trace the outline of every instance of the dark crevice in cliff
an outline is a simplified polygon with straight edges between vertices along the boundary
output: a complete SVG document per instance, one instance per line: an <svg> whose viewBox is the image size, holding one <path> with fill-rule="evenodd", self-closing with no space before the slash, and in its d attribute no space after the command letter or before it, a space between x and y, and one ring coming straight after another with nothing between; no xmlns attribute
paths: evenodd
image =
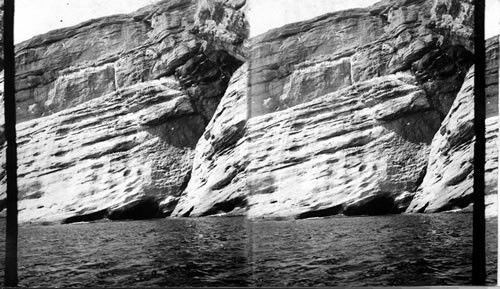
<svg viewBox="0 0 500 289"><path fill-rule="evenodd" d="M225 93L232 75L244 63L227 52L222 50L217 50L206 52L199 50L198 52L191 54L175 67L175 76L188 96L191 106L194 111L192 115L179 118L157 126L148 130L153 134L157 135L167 143L176 147L183 148L188 147L194 149L205 128L208 124L213 116L221 99ZM239 206L245 206L239 200L225 204L216 205L213 209L215 213L207 213L208 215L215 214L218 211L228 212ZM183 180L182 184L172 195L180 196L187 186L191 176L191 171ZM163 212L162 216L169 216L177 204L178 199L173 203L169 204L169 208L163 208ZM184 216L189 216L192 209L184 214ZM171 134L173 130L177 134ZM191 126L186 124L191 122Z"/></svg>
<svg viewBox="0 0 500 289"><path fill-rule="evenodd" d="M63 224L68 224L78 222L89 222L104 219L106 218L113 221L120 220L142 220L147 219L162 218L170 215L171 210L166 212L160 208L158 201L152 198L144 198L146 199L137 200L116 209L106 209L84 214L80 214L67 218L62 221Z"/></svg>
<svg viewBox="0 0 500 289"><path fill-rule="evenodd" d="M206 216L213 215L221 213L228 213L238 208L243 208L247 207L248 203L246 197L247 196L238 196L240 197L233 198L222 202L216 203L208 210L206 211L202 214L199 216Z"/></svg>
<svg viewBox="0 0 500 289"><path fill-rule="evenodd" d="M6 198L2 198L4 199L0 199L0 212L4 210L6 206Z"/></svg>
<svg viewBox="0 0 500 289"><path fill-rule="evenodd" d="M105 218L108 214L107 208L106 210L102 210L90 213L79 215L74 216L67 218L62 221L63 224L67 224L79 222L89 222L99 220Z"/></svg>
<svg viewBox="0 0 500 289"><path fill-rule="evenodd" d="M320 217L324 217L341 214L342 210L342 205L337 205L335 206L323 209L315 210L308 211L300 214L295 218L299 219L311 218Z"/></svg>
<svg viewBox="0 0 500 289"><path fill-rule="evenodd" d="M460 45L448 45L438 46L438 44L433 44L423 53L417 58L412 60L410 69L415 76L417 81L426 93L427 99L435 111L439 113L440 118L440 122L445 118L450 108L464 81L467 72L473 63L473 53L469 51L464 47Z"/></svg>
<svg viewBox="0 0 500 289"><path fill-rule="evenodd" d="M429 206L429 202L428 202L418 210L415 212L420 213L424 213L426 208Z"/></svg>
<svg viewBox="0 0 500 289"><path fill-rule="evenodd" d="M459 209L463 209L467 207L471 204L473 203L473 194L466 194L462 196L458 196L449 200L445 205L437 209L435 212L440 212L454 210Z"/></svg>
<svg viewBox="0 0 500 289"><path fill-rule="evenodd" d="M193 108L203 119L206 127L212 117L219 103L227 88L229 81L233 74L244 62L232 56L227 52L222 50L204 51L200 51L189 56L183 64L177 66L175 70L175 75L181 85L189 97Z"/></svg>
<svg viewBox="0 0 500 289"><path fill-rule="evenodd" d="M397 210L394 198L388 194L378 194L366 199L360 200L353 204L348 205L344 207L343 214L347 216L364 215L379 215L392 214L397 213Z"/></svg>
<svg viewBox="0 0 500 289"><path fill-rule="evenodd" d="M190 209L181 215L183 217L189 217L191 213L194 209L194 207L193 205Z"/></svg>
<svg viewBox="0 0 500 289"><path fill-rule="evenodd" d="M411 191L413 192L417 191L420 186L423 182L424 179L427 172L427 164L420 172L414 186L414 189Z"/></svg>
<svg viewBox="0 0 500 289"><path fill-rule="evenodd" d="M356 216L368 215L371 216L393 214L398 214L404 211L405 208L401 207L390 193L381 193L383 194L374 195L370 197L357 201L353 203L344 205L342 204L320 209L313 209L299 214L294 218L299 219L321 217L326 217L335 215Z"/></svg>
<svg viewBox="0 0 500 289"><path fill-rule="evenodd" d="M181 186L179 188L179 192L183 192L186 188L191 178L192 170L191 170L184 176Z"/></svg>
<svg viewBox="0 0 500 289"><path fill-rule="evenodd" d="M135 220L141 220L146 219L161 218L167 215L160 210L159 202L152 198L144 198L146 199L137 200L117 209L109 210L108 215L109 220L128 220L126 219Z"/></svg>

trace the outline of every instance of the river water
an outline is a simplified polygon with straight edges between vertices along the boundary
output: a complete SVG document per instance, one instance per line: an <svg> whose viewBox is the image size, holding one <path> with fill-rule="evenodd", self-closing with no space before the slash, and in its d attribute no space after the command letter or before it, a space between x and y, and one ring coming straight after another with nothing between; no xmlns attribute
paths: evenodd
<svg viewBox="0 0 500 289"><path fill-rule="evenodd" d="M40 226L24 226L19 229L19 270L20 286L48 286L52 287L93 286L300 286L429 285L470 285L472 246L472 214L434 214L429 215L396 215L372 217L337 217L321 219L250 221L242 217L224 218L196 218L162 219L143 221L106 222ZM488 283L496 285L497 223L490 220L487 225ZM0 225L3 233L5 224L2 218Z"/></svg>

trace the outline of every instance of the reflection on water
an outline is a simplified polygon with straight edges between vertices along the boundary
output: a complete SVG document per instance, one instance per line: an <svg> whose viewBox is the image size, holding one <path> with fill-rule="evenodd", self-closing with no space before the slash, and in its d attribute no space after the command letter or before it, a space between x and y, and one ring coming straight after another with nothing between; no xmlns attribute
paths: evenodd
<svg viewBox="0 0 500 289"><path fill-rule="evenodd" d="M166 219L142 221L88 223L67 225L29 226L20 228L19 268L20 286L183 286L297 286L348 285L352 286L373 285L387 286L394 285L470 285L472 246L472 214L435 214L431 215L398 215L374 217L337 217L333 218L279 221L249 221L244 218L232 218ZM497 241L496 222L489 222L487 228L489 233L487 241L489 284L496 284L496 247ZM4 220L0 220L0 227L4 233Z"/></svg>

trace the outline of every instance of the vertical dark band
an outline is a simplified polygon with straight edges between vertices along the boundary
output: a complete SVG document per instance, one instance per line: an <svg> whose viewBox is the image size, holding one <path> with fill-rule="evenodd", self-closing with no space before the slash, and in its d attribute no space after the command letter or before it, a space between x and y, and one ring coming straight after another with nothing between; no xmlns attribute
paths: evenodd
<svg viewBox="0 0 500 289"><path fill-rule="evenodd" d="M17 265L17 250L18 228L17 205L17 163L16 132L15 128L16 122L15 83L15 72L14 37L13 27L14 23L14 0L4 0L4 15L3 19L4 29L4 98L5 120L5 136L7 144L6 159L7 193L7 209L5 271L5 286L15 287L18 282Z"/></svg>
<svg viewBox="0 0 500 289"><path fill-rule="evenodd" d="M474 37L475 43L475 67L474 90L474 121L475 133L474 156L474 183L473 187L474 191L473 228L473 248L472 281L473 285L485 285L486 275L485 246L485 206L484 201L485 183L484 176L485 154L485 107L486 103L485 98L485 41L484 22L485 0L475 0L474 14L475 20L475 24L474 29L475 33Z"/></svg>

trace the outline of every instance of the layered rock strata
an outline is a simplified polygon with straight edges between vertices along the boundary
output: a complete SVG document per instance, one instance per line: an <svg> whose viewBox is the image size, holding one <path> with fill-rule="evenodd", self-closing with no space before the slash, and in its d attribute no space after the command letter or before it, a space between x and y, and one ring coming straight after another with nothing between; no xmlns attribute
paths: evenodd
<svg viewBox="0 0 500 289"><path fill-rule="evenodd" d="M337 12L308 21L287 25L250 40L246 80L237 77L197 146L192 177L174 212L178 216L197 216L245 212L250 217L295 217L300 218L332 215L381 214L406 211L416 193L418 202L423 180L429 180L433 168L427 169L430 150L438 146L435 136L454 103L472 61L473 4L469 1L383 1L369 8ZM492 181L497 163L497 152L490 148L496 139L494 122L489 120L489 175ZM428 212L467 207L471 200L455 203L456 192L440 194L446 205ZM468 142L464 127L456 127L451 135L464 136L458 142ZM473 107L468 106L466 113L470 120ZM498 105L498 99L490 98L491 105ZM239 90L247 81L248 90ZM462 183L463 187L471 188L469 183ZM455 107L449 114L456 115Z"/></svg>
<svg viewBox="0 0 500 289"><path fill-rule="evenodd" d="M251 218L270 217L308 218L338 214L353 215L411 212L433 212L468 207L471 201L471 131L472 109L473 3L468 0L384 0L368 8L336 12L276 29L249 40L243 11L245 2L240 0L160 1L132 14L102 18L33 38L17 46L17 86L19 151L20 217L21 222L61 221L66 222L88 221L101 218L118 219L150 218L165 216L245 215ZM489 202L496 196L498 88L498 68L488 67L488 118L487 185ZM488 63L498 63L498 41L488 41Z"/></svg>
<svg viewBox="0 0 500 289"><path fill-rule="evenodd" d="M191 96L202 116L209 119L219 100L210 100L219 97L226 85L220 83L229 81L224 76L231 75L240 64L235 58L241 58L239 46L247 34L247 29L240 5L232 3L237 1L209 1L210 5L204 2L174 0L176 1L161 1L156 4L142 9L130 15L119 15L92 20L73 27L57 30L35 37L16 46L16 95L18 106L18 120L23 121L51 114L134 84L169 76L175 75ZM207 23L212 24L215 37L206 30Z"/></svg>
<svg viewBox="0 0 500 289"><path fill-rule="evenodd" d="M380 214L401 212L408 201L408 194L418 186L419 172L424 170L430 142L434 131L439 127L439 117L432 110L423 90L418 87L414 78L405 72L361 82L289 109L252 118L245 122L244 110L246 103L244 92L229 90L215 115L225 123L213 122L198 144L192 178L183 197L175 209L174 214L196 216L227 212L239 207L247 208L248 217L272 216L277 217L289 216L308 217L335 214ZM234 111L240 112L235 118L231 116Z"/></svg>
<svg viewBox="0 0 500 289"><path fill-rule="evenodd" d="M169 215L190 177L193 150L225 91L230 77L242 63L241 42L247 37L248 29L241 9L244 1L184 1L161 1L129 15L117 15L89 21L73 27L56 30L21 43L16 48L16 91L18 127L20 222L59 221L70 222L108 217L112 219L147 218Z"/></svg>
<svg viewBox="0 0 500 289"><path fill-rule="evenodd" d="M433 140L429 156L429 163L426 175L416 195L408 209L408 212L432 212L457 209L471 204L473 197L473 186L474 134L474 70L472 67L452 107ZM498 36L487 40L486 45L487 53L486 82L486 143L485 184L486 212L487 216L497 215L498 159L498 70L499 66L498 55Z"/></svg>

